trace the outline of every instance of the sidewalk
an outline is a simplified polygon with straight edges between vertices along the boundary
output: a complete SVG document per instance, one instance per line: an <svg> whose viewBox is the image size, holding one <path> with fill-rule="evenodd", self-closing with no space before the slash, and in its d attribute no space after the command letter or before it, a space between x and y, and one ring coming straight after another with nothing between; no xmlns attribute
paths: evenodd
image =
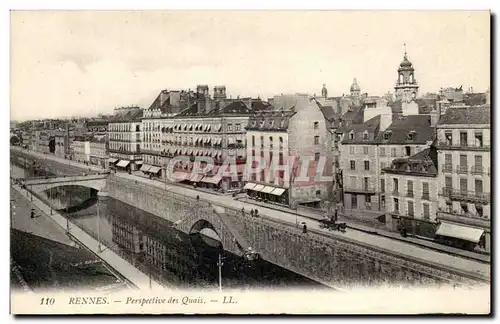
<svg viewBox="0 0 500 324"><path fill-rule="evenodd" d="M74 224L58 213L54 211L52 216L48 216L50 213L50 207L46 205L37 198L33 196L33 203L40 210L45 213L43 217L48 217L60 226L60 228L66 229L69 223L69 228L68 233L73 236L86 247L102 259L114 269L126 278L141 290L151 289L156 290L163 290L164 288L158 283L145 274L140 271L109 249L99 250L98 242ZM15 185L14 189L20 193L26 195L26 191ZM151 288L148 286L151 281Z"/></svg>
<svg viewBox="0 0 500 324"><path fill-rule="evenodd" d="M490 255L486 255L456 248L433 242L429 239L409 236L407 237L403 237L399 234L382 228L376 228L357 223L349 217L339 213L339 221L345 221L348 229L349 228L357 230L370 234L382 236L396 240L402 241L438 251L446 252L452 254L458 255L475 260L490 263L491 259ZM237 198L236 200L244 201L249 204L252 204L257 206L276 210L298 215L312 219L317 220L321 218L316 214L305 211L296 211L287 207L259 202L248 198Z"/></svg>

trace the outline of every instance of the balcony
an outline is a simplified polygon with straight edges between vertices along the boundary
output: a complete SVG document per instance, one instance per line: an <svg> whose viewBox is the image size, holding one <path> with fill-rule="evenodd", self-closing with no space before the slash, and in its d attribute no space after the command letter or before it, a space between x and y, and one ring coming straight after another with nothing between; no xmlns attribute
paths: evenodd
<svg viewBox="0 0 500 324"><path fill-rule="evenodd" d="M472 202L472 203L476 203L489 204L490 202L490 193L487 193L471 191L459 190L443 187L440 195L446 197L452 200Z"/></svg>
<svg viewBox="0 0 500 324"><path fill-rule="evenodd" d="M459 165L458 167L457 165L456 171L457 173L462 174L467 174L468 172L468 166L466 165Z"/></svg>
<svg viewBox="0 0 500 324"><path fill-rule="evenodd" d="M391 196L399 196L399 191L397 190L393 190L391 194L393 195Z"/></svg>
<svg viewBox="0 0 500 324"><path fill-rule="evenodd" d="M453 168L452 164L444 164L442 168L442 171L445 172L451 173L453 172Z"/></svg>
<svg viewBox="0 0 500 324"><path fill-rule="evenodd" d="M437 220L442 220L455 222L460 223L467 225L475 226L485 228L490 228L491 226L490 220L487 215L481 216L477 214L465 213L461 213L443 210L439 209L437 213Z"/></svg>
<svg viewBox="0 0 500 324"><path fill-rule="evenodd" d="M441 142L438 142L437 144L437 148L439 149L448 150L456 150L477 151L490 151L491 149L490 145L483 145L476 143L467 143L463 142L459 143Z"/></svg>
<svg viewBox="0 0 500 324"><path fill-rule="evenodd" d="M472 166L471 169L471 173L475 175L481 175L485 173L485 168L482 167L484 166Z"/></svg>
<svg viewBox="0 0 500 324"><path fill-rule="evenodd" d="M352 193L371 194L375 194L376 192L375 188L370 186L356 187L347 186L345 187L344 188L344 192L348 193Z"/></svg>
<svg viewBox="0 0 500 324"><path fill-rule="evenodd" d="M410 197L413 198L414 196L414 195L413 191L407 191L406 196L406 197Z"/></svg>
<svg viewBox="0 0 500 324"><path fill-rule="evenodd" d="M428 192L424 192L422 195L421 199L426 200L430 200L430 197Z"/></svg>

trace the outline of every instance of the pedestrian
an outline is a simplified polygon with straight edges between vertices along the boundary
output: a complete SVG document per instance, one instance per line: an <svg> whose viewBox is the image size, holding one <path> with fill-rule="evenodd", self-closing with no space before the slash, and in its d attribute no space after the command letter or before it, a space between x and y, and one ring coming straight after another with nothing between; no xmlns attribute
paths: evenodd
<svg viewBox="0 0 500 324"><path fill-rule="evenodd" d="M303 233L306 234L307 232L307 226L304 222L303 224Z"/></svg>
<svg viewBox="0 0 500 324"><path fill-rule="evenodd" d="M31 218L35 218L35 213L34 209L31 209Z"/></svg>
<svg viewBox="0 0 500 324"><path fill-rule="evenodd" d="M251 209L250 213L253 218L254 216L254 211L255 210Z"/></svg>
<svg viewBox="0 0 500 324"><path fill-rule="evenodd" d="M334 214L334 221L337 222L338 218L338 211L339 210L335 209Z"/></svg>
<svg viewBox="0 0 500 324"><path fill-rule="evenodd" d="M245 209L243 206L241 210L243 216L245 216Z"/></svg>
<svg viewBox="0 0 500 324"><path fill-rule="evenodd" d="M259 210L255 209L255 217L258 217L258 211Z"/></svg>

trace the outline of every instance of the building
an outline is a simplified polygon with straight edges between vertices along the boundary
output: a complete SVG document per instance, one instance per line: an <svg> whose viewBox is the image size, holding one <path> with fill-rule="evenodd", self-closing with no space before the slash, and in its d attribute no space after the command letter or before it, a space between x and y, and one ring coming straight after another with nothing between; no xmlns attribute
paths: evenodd
<svg viewBox="0 0 500 324"><path fill-rule="evenodd" d="M86 131L90 133L106 133L108 129L108 120L104 118L93 118L91 119L86 121Z"/></svg>
<svg viewBox="0 0 500 324"><path fill-rule="evenodd" d="M57 131L55 135L55 153L54 153L57 157L64 158L66 157L66 152L68 145L68 141L67 132L63 131Z"/></svg>
<svg viewBox="0 0 500 324"><path fill-rule="evenodd" d="M182 156L189 157L185 162L176 164L174 170L174 177L197 186L225 191L240 190L244 185L244 170L247 157L245 128L252 113L251 109L242 101L236 100L226 106L212 109L208 112L199 110L199 105L195 104L174 117L162 120L162 140L165 144L163 148L167 165L173 157ZM213 162L211 171L205 175L192 175L193 162L196 156L205 156L210 158ZM226 176L226 172L231 173L233 168L238 177ZM223 165L230 170L220 169Z"/></svg>
<svg viewBox="0 0 500 324"><path fill-rule="evenodd" d="M265 111L257 113L249 119L246 136L248 163L251 167L245 187L249 196L255 199L270 201L294 207L298 204L317 207L321 201L332 199L331 135L329 131L329 125L317 101L307 95L294 95L295 101L288 102L289 109ZM284 101L274 98L275 105ZM288 100L291 96L283 98Z"/></svg>
<svg viewBox="0 0 500 324"><path fill-rule="evenodd" d="M113 117L109 121L108 127L109 141L109 155L108 164L110 168L126 171L132 171L137 170L142 166L141 143L141 120L144 110L134 105L133 107L129 107L115 108Z"/></svg>
<svg viewBox="0 0 500 324"><path fill-rule="evenodd" d="M386 224L389 229L396 231L403 227L412 234L434 238L437 227L436 216L438 205L437 179L438 175L437 152L436 148L433 146L410 156L394 159L390 165L382 169L385 186L381 191L385 193L386 207Z"/></svg>
<svg viewBox="0 0 500 324"><path fill-rule="evenodd" d="M48 154L51 153L55 153L55 135L54 137L55 131L53 130L49 130L45 131L41 131L38 133L39 137L38 144L38 151L44 153Z"/></svg>
<svg viewBox="0 0 500 324"><path fill-rule="evenodd" d="M90 164L99 166L104 169L108 167L108 142L106 134L94 134L90 142Z"/></svg>
<svg viewBox="0 0 500 324"><path fill-rule="evenodd" d="M439 207L437 219L444 225L442 231L438 230L437 235L445 236L449 239L462 242L480 243L487 251L491 250L490 242L491 224L491 197L490 193L491 173L491 144L490 133L491 113L489 105L480 107L458 108L449 108L441 117L437 126L437 135L438 161L440 168L438 178L439 200Z"/></svg>
<svg viewBox="0 0 500 324"><path fill-rule="evenodd" d="M70 145L71 150L72 154L72 160L86 164L90 162L90 142L93 136L85 134L86 135L78 135L74 137Z"/></svg>

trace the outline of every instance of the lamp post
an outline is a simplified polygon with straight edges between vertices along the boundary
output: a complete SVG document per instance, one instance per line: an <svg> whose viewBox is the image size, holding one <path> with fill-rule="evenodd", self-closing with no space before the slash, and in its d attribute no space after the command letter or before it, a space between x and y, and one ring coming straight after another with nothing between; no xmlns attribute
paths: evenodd
<svg viewBox="0 0 500 324"><path fill-rule="evenodd" d="M219 291L223 292L222 291L222 271L223 261L222 263L223 257L222 259L221 253L219 253L218 258L217 267L218 265L219 282Z"/></svg>

